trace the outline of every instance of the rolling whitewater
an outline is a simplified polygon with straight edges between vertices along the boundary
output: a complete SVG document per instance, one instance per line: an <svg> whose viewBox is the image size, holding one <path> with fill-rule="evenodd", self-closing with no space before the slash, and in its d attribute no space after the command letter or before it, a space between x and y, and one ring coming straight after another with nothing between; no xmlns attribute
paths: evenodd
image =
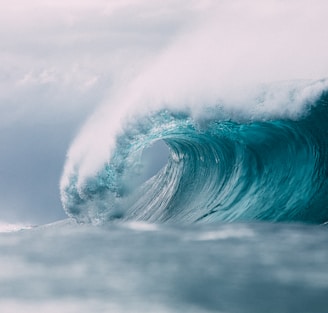
<svg viewBox="0 0 328 313"><path fill-rule="evenodd" d="M108 146L109 155L107 160L98 155L100 165L92 175L83 175L84 160L69 157L62 181L61 192L63 205L68 215L81 222L101 223L116 219L162 223L166 222L181 223L249 221L300 222L322 224L328 221L328 188L327 181L328 143L327 139L328 125L328 81L321 81L285 83L263 86L250 97L241 100L241 105L222 100L211 107L204 106L204 111L193 113L193 108L163 107L151 113L129 115L123 119L118 132L111 131L104 136L112 137ZM152 176L147 178L152 159L143 157L145 151L150 150L160 141L164 142L168 150L167 163ZM95 160L97 151L92 148L84 154L91 154ZM272 112L272 103L282 110ZM102 131L106 134L107 124ZM246 111L244 105L251 110ZM109 119L108 124L114 123Z"/></svg>

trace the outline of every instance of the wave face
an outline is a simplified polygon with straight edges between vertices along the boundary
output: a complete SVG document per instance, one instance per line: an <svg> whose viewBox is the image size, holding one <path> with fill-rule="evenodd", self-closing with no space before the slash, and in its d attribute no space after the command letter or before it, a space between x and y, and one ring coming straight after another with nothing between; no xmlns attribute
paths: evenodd
<svg viewBox="0 0 328 313"><path fill-rule="evenodd" d="M152 222L179 222L186 223L220 221L300 221L310 223L325 223L328 219L328 192L327 175L328 153L328 89L317 90L317 96L305 98L296 113L291 114L288 109L290 104L286 102L280 104L286 114L264 114L254 115L236 114L236 108L230 111L220 105L213 106L200 118L195 117L191 111L162 108L129 121L120 134L115 135L115 145L110 157L94 174L83 178L79 177L78 164L64 171L61 187L62 202L67 214L81 222L99 223L118 218L125 220L142 220ZM154 176L142 178L145 165L143 159L143 151L161 140L167 145L169 153L167 163ZM291 102L298 90L288 90ZM254 99L261 105L260 96Z"/></svg>

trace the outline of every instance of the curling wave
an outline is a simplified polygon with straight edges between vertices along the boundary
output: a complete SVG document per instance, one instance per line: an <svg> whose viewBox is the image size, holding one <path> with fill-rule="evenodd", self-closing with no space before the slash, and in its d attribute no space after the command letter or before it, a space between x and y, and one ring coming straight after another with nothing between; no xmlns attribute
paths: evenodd
<svg viewBox="0 0 328 313"><path fill-rule="evenodd" d="M119 218L126 220L142 220L152 222L169 222L246 221L256 220L277 221L300 221L312 223L325 223L328 219L328 186L327 182L328 146L328 94L326 84L321 82L320 88L316 87L315 96L302 97L302 105L297 105L298 110L290 111L290 103L285 102L280 104L282 114L263 112L259 114L250 113L245 107L238 109L242 113L238 114L236 106L229 110L227 105L217 105L202 109L205 113L197 117L189 109L169 109L164 106L156 110L133 119L129 119L121 132L113 135L115 143L109 158L95 173L81 178L78 162L68 160L71 165L66 167L61 184L61 197L64 208L68 215L80 221L97 223ZM169 152L167 163L155 175L143 180L137 178L142 176L143 168L143 151L158 141L162 141L167 145ZM263 108L264 98L275 97L271 88L263 99L258 95L254 99L258 113ZM295 101L295 94L300 95L300 89L286 87L289 102ZM273 92L278 93L280 89L275 86Z"/></svg>

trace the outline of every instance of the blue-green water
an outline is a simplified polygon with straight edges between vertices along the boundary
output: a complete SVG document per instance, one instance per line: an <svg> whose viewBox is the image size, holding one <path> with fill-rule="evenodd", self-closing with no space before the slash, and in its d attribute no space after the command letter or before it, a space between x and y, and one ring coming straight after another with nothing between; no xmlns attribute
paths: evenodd
<svg viewBox="0 0 328 313"><path fill-rule="evenodd" d="M87 152L76 160L68 158L68 164L74 164L64 172L61 186L62 202L68 215L82 222L102 223L114 219L182 223L233 221L280 221L322 224L328 220L328 186L327 182L328 166L328 100L325 80L293 86L269 87L264 94L262 90L244 105L236 107L219 102L211 107L203 107L200 116L178 106L139 114L133 119L127 117L119 134L108 133L103 135L115 141L107 150L112 152L108 159L104 159L98 169L86 175L82 174L83 158L90 157ZM169 152L167 162L157 174L142 180L143 173L150 165L143 161L142 156L144 150L159 141L166 143ZM88 151L95 163L100 158L95 148ZM278 110L272 110L272 98L277 102ZM115 118L110 115L107 124L114 123ZM98 146L107 145L98 138Z"/></svg>

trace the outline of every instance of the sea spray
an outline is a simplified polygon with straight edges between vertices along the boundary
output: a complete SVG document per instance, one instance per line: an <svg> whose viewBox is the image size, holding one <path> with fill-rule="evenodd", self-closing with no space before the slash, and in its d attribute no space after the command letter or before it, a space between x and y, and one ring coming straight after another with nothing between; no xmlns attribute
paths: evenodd
<svg viewBox="0 0 328 313"><path fill-rule="evenodd" d="M281 221L301 221L313 223L323 223L328 219L326 172L327 156L327 81L291 82L259 87L258 94L247 93L239 105L230 99L222 100L211 106L203 105L203 113L191 106L187 110L178 105L174 110L172 105L162 104L162 109L148 113L143 111L134 113L121 114L120 124L114 119L115 131L107 133L105 123L101 138L106 137L105 143L99 140L95 143L108 148L108 160L101 154L97 155L95 150L86 150L101 166L87 174L84 170L83 155L76 160L72 157L68 159L61 186L62 202L68 215L84 222L101 223L112 219L139 220L154 222L177 222L188 223L210 221L245 221L258 220ZM168 162L159 172L142 183L136 178L142 174L140 163L143 150L160 140L166 143L169 149ZM101 123L94 125L96 131L92 136L101 132ZM82 132L82 141L78 140L78 145L86 141ZM113 116L101 117L110 122ZM141 109L142 102L135 105Z"/></svg>

